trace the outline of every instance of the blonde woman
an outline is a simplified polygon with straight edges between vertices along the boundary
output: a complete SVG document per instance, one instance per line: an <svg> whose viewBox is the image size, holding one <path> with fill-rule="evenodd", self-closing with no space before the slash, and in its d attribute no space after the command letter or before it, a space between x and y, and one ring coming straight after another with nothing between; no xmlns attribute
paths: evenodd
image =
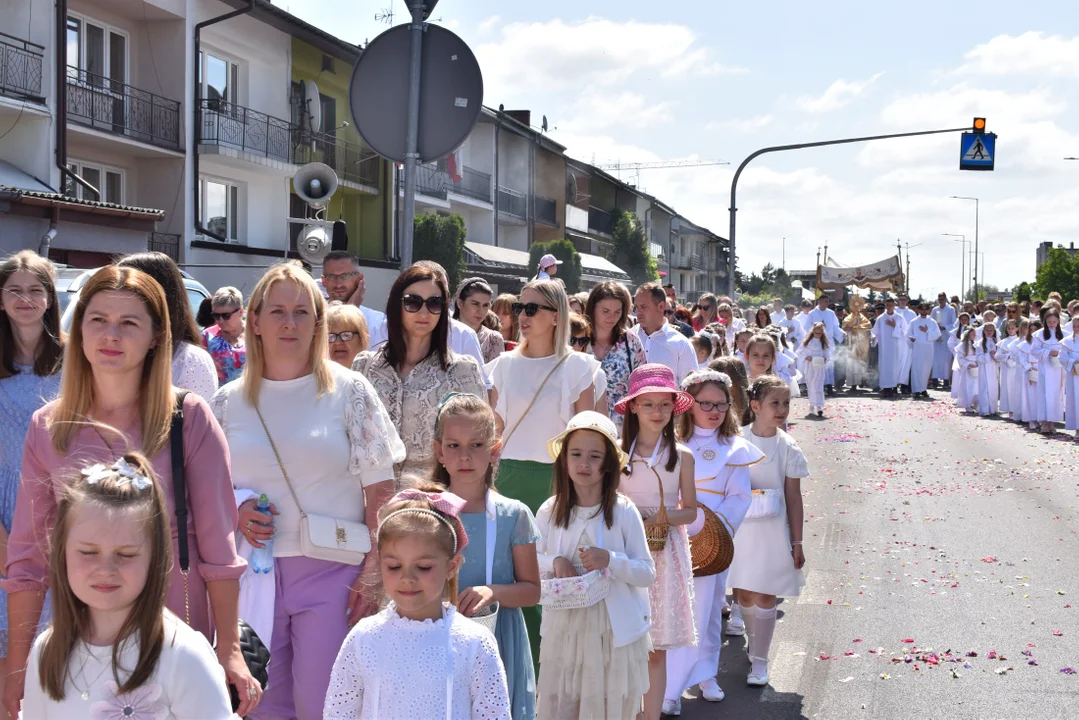
<svg viewBox="0 0 1079 720"><path fill-rule="evenodd" d="M404 448L382 403L366 379L327 358L328 333L325 301L314 280L301 268L285 263L270 268L252 291L245 334L247 359L241 379L220 389L211 404L227 440L233 463L240 531L246 544L256 548L274 537L273 581L265 593L258 593L266 585L250 581L254 571L247 571L243 604L261 615L245 617L269 646L273 658L261 717L320 718L333 662L353 622L377 609L377 591L379 576L377 554L349 555L350 562L319 559L310 541L311 529L333 523L348 543L346 528L370 533L373 548L378 511L393 492L393 463L404 460ZM258 494L266 494L272 504L270 516L257 511ZM301 526L301 512L309 519Z"/></svg>
<svg viewBox="0 0 1079 720"><path fill-rule="evenodd" d="M329 304L327 313L329 353L330 359L344 367L350 368L355 358L369 347L369 334L366 320L361 310L356 306L334 301Z"/></svg>
<svg viewBox="0 0 1079 720"><path fill-rule="evenodd" d="M8 593L9 674L3 705L12 718L17 717L24 686L24 668L43 605L49 562L46 553L62 489L78 468L95 463L112 464L128 450L135 449L149 458L166 493L174 535L187 532L192 571L184 577L177 563L173 568L165 605L213 642L216 630L218 659L239 695L241 716L257 706L262 690L250 674L241 653L238 634L238 579L246 566L236 552L233 536L237 521L232 491L228 447L204 399L189 392L183 401L183 458L188 496L187 527L176 528L169 434L177 394L172 382L172 337L166 296L159 283L135 268L108 266L94 273L79 295L65 352L59 399L35 412L26 439L18 498L8 546L7 565L3 587Z"/></svg>

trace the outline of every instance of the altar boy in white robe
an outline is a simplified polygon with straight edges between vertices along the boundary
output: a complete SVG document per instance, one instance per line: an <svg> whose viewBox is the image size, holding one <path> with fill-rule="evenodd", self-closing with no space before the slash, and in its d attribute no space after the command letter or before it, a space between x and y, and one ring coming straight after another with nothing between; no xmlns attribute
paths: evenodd
<svg viewBox="0 0 1079 720"><path fill-rule="evenodd" d="M887 298L885 305L885 312L878 317L871 331L871 343L878 348L879 384L882 398L896 397L900 377L903 349L906 342L908 325L904 317L896 313L896 301L892 298Z"/></svg>
<svg viewBox="0 0 1079 720"><path fill-rule="evenodd" d="M935 348L940 337L940 329L937 322L929 317L930 307L928 303L924 303L918 307L919 316L910 323L907 335L909 339L911 352L910 383L913 397L929 399L927 390L931 372L933 367Z"/></svg>
<svg viewBox="0 0 1079 720"><path fill-rule="evenodd" d="M912 348L911 344L904 344L901 356L901 364L897 384L901 392L907 393L911 392L911 378ZM909 325L919 316L916 310L909 307L909 295L899 293L895 312L903 317Z"/></svg>
<svg viewBox="0 0 1079 720"><path fill-rule="evenodd" d="M938 303L931 313L931 317L938 325L941 335L934 348L934 357L932 373L933 380L941 383L941 389L951 390L951 370L954 356L947 343L949 332L954 331L957 320L956 310L948 302L947 295L943 292L938 294Z"/></svg>

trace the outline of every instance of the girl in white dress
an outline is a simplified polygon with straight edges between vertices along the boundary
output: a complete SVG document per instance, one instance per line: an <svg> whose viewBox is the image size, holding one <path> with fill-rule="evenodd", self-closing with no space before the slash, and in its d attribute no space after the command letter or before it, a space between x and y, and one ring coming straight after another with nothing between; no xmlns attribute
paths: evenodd
<svg viewBox="0 0 1079 720"><path fill-rule="evenodd" d="M979 415L997 415L1000 392L1000 365L998 359L997 331L995 325L988 323L982 326L982 337L976 345L976 353L978 369L978 401Z"/></svg>
<svg viewBox="0 0 1079 720"><path fill-rule="evenodd" d="M807 392L810 404L810 414L816 413L818 417L823 417L823 406L825 401L824 384L826 367L832 356L832 350L825 331L825 325L821 322L817 322L812 327L798 351L799 359L802 364L802 373L806 380ZM821 357L822 361L814 360Z"/></svg>
<svg viewBox="0 0 1079 720"><path fill-rule="evenodd" d="M546 578L568 578L606 570L610 587L605 598L587 607L567 609L547 607L542 614L540 654L541 671L537 695L540 718L593 720L637 717L649 684L648 659L652 646L649 631L651 627L648 588L655 580L655 565L648 549L641 515L630 500L616 491L627 456L618 446L615 424L606 416L588 410L572 417L565 431L550 441L547 448L555 464L554 495L543 503L536 517L541 536L538 545L540 568Z"/></svg>
<svg viewBox="0 0 1079 720"><path fill-rule="evenodd" d="M799 397L799 383L801 376L798 370L798 360L796 352L789 347L783 327L779 325L772 325L768 331L775 343L777 348L776 360L774 364L774 374L784 380L790 389L793 397Z"/></svg>
<svg viewBox="0 0 1079 720"><path fill-rule="evenodd" d="M1043 329L1033 336L1032 352L1038 359L1038 383L1036 419L1040 424L1040 431L1044 434L1053 433L1056 423L1064 421L1064 389L1065 373L1062 355L1064 351L1063 343L1064 335L1060 323L1060 314L1056 306L1049 306L1043 313Z"/></svg>
<svg viewBox="0 0 1079 720"><path fill-rule="evenodd" d="M382 584L390 602L380 613L360 620L346 638L334 663L323 713L325 720L371 720L390 718L465 720L480 718L511 719L506 677L494 636L488 629L456 612L457 599L457 575L468 538L459 516L467 502L436 485L422 482L397 494L381 509L376 537Z"/></svg>
<svg viewBox="0 0 1079 720"><path fill-rule="evenodd" d="M732 587L748 640L747 653L753 665L746 682L757 687L769 683L768 656L776 624L776 598L797 596L805 582L802 571L805 561L802 545L803 529L803 507L800 486L801 478L810 476L807 461L794 439L781 429L790 411L790 393L780 379L766 375L753 383L750 393L750 405L753 417L745 438L764 453L765 459L750 468L752 495L751 505L744 522L734 538L736 549L728 580ZM738 634L729 625L727 634Z"/></svg>
<svg viewBox="0 0 1079 720"><path fill-rule="evenodd" d="M976 341L977 333L975 328L969 326L963 333L962 341L956 347L955 351L958 368L953 380L953 387L958 384L957 406L967 412L973 412L976 408L978 401L978 379L977 350Z"/></svg>
<svg viewBox="0 0 1079 720"><path fill-rule="evenodd" d="M1014 340L1008 345L1009 381L1009 402L1011 419L1016 422L1023 422L1023 416L1027 383L1025 372L1021 366L1025 360L1021 349L1026 338L1029 322L1025 317L1018 321Z"/></svg>
<svg viewBox="0 0 1079 720"><path fill-rule="evenodd" d="M1066 374L1065 387L1066 402L1065 413L1066 429L1075 431L1079 438L1079 314L1071 318L1072 333L1063 342L1064 347L1063 362Z"/></svg>
<svg viewBox="0 0 1079 720"><path fill-rule="evenodd" d="M693 452L675 440L675 416L688 411L693 405L693 396L681 391L670 368L659 364L647 364L634 370L630 378L630 391L616 406L616 411L626 415L622 436L622 447L630 458L619 487L637 506L647 525L660 525L660 507L664 508L669 526L661 549L651 548L656 567L656 580L649 588L652 621L651 634L653 651L649 659L649 688L644 700L644 716L649 720L659 720L666 684L666 651L673 648L697 645L697 638L693 616L693 593L692 570L686 526L697 518Z"/></svg>
<svg viewBox="0 0 1079 720"><path fill-rule="evenodd" d="M1013 319L1009 319L1004 322L1003 337L997 347L997 359L1000 371L999 394L999 411L1001 415L1011 416L1013 409L1011 400L1015 362L1012 356L1013 347L1018 340L1017 329L1017 322Z"/></svg>
<svg viewBox="0 0 1079 720"><path fill-rule="evenodd" d="M164 608L172 564L170 518L163 492L148 461L137 453L128 453L110 466L100 464L84 468L80 476L63 490L52 538L50 582L54 600L52 624L34 643L29 659L21 717L36 720L127 717L166 720L185 718L224 720L233 717L224 673L207 639Z"/></svg>
<svg viewBox="0 0 1079 720"><path fill-rule="evenodd" d="M1038 319L1027 322L1027 331L1023 341L1018 344L1020 379L1023 388L1022 399L1023 403L1022 420L1027 422L1030 430L1036 430L1038 426L1037 419L1038 386L1040 361L1033 351L1034 335L1041 330L1042 325Z"/></svg>
<svg viewBox="0 0 1079 720"><path fill-rule="evenodd" d="M960 367L958 363L958 356L956 351L962 340L963 335L970 324L970 315L965 312L959 314L957 321L956 331L949 334L947 342L948 348L953 357L952 368L952 375L953 379L951 392L951 396L958 401L961 388L956 386L962 379L960 376Z"/></svg>
<svg viewBox="0 0 1079 720"><path fill-rule="evenodd" d="M694 453L698 506L697 519L687 527L692 540L703 528L706 520L701 505L714 512L733 537L741 525L751 500L749 467L763 459L763 453L743 438L730 393L732 381L726 374L712 370L690 373L682 382L682 388L695 398L693 409L678 418L677 435ZM667 682L663 708L665 714L680 715L682 692L699 683L703 699L718 703L725 695L715 680L722 643L723 610L726 606L726 582L728 571L694 579L694 619L699 638L699 646L673 649L667 654Z"/></svg>
<svg viewBox="0 0 1079 720"><path fill-rule="evenodd" d="M777 356L777 350L775 342L772 337L762 332L751 335L745 345L744 353L748 376L750 383L762 375L773 375Z"/></svg>

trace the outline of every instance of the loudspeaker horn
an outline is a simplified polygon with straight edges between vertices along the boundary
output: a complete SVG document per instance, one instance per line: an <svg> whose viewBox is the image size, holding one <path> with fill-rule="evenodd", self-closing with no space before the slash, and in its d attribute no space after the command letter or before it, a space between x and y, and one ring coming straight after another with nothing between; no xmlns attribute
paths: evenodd
<svg viewBox="0 0 1079 720"><path fill-rule="evenodd" d="M321 265L325 257L330 251L332 247L332 230L321 224L313 224L304 227L297 241L297 253L305 260L313 265Z"/></svg>
<svg viewBox="0 0 1079 720"><path fill-rule="evenodd" d="M314 210L321 210L327 207L332 196L338 188L338 178L334 170L324 163L314 162L303 165L293 176L293 186L298 197Z"/></svg>

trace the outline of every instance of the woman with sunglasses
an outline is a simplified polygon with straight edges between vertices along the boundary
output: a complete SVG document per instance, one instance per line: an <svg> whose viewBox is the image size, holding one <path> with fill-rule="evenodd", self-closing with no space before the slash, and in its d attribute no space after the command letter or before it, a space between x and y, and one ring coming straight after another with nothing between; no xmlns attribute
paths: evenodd
<svg viewBox="0 0 1079 720"><path fill-rule="evenodd" d="M480 366L472 356L455 354L449 347L449 327L448 288L441 274L421 265L413 265L398 276L390 291L387 302L387 322L388 340L381 348L360 353L351 368L365 375L375 388L405 445L407 458L394 469L398 478L404 473L426 475L432 462L434 421L438 404L450 392L471 394L484 398L487 392Z"/></svg>
<svg viewBox="0 0 1079 720"><path fill-rule="evenodd" d="M219 385L223 385L236 379L241 375L246 356L243 340L244 331L243 300L241 292L236 287L226 286L217 290L211 301L211 314L214 324L203 331L203 339L217 369Z"/></svg>
<svg viewBox="0 0 1079 720"><path fill-rule="evenodd" d="M705 293L698 299L697 310L693 317L692 324L694 331L699 331L712 322L716 321L718 302L716 296L710 293Z"/></svg>
<svg viewBox="0 0 1079 720"><path fill-rule="evenodd" d="M329 351L330 359L347 368L351 368L355 358L369 347L369 333L365 316L359 307L338 301L333 301L329 304L327 312Z"/></svg>

